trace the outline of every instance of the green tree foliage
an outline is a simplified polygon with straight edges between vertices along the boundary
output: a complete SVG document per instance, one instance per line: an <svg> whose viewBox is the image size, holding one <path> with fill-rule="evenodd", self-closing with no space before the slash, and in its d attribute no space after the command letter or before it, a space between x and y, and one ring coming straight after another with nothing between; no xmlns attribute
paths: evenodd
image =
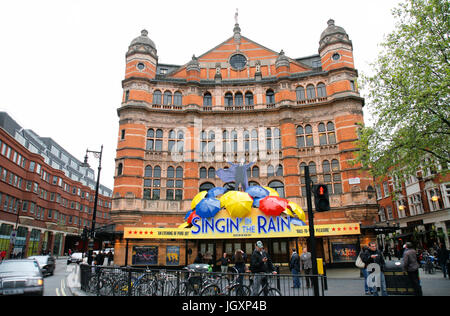
<svg viewBox="0 0 450 316"><path fill-rule="evenodd" d="M396 175L400 179L405 175L415 175L417 171L440 165L444 167L440 173L448 173L450 142L450 79L449 54L450 50L449 35L449 0L407 0L392 11L397 23L393 32L387 36L382 46L382 51L373 65L374 75L363 76L363 85L368 92L368 106L374 121L372 126L360 127L359 152L355 161L370 169L374 176Z"/></svg>

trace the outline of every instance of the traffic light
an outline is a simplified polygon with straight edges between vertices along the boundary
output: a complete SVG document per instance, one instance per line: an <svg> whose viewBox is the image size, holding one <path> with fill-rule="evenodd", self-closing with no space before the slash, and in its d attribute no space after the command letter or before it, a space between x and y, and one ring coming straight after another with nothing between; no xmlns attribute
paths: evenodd
<svg viewBox="0 0 450 316"><path fill-rule="evenodd" d="M314 193L315 207L316 211L319 212L329 211L330 209L329 197L328 190L327 186L324 184L317 184L319 185L314 185L313 192Z"/></svg>

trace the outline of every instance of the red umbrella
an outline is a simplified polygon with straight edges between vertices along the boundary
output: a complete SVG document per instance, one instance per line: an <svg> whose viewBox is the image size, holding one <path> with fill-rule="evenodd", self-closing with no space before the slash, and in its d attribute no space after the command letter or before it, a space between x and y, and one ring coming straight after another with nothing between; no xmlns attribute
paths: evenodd
<svg viewBox="0 0 450 316"><path fill-rule="evenodd" d="M260 200L259 207L260 210L267 215L272 216L278 216L285 210L288 205L289 201L283 198L276 196L268 196Z"/></svg>
<svg viewBox="0 0 450 316"><path fill-rule="evenodd" d="M192 224L192 220L196 217L199 217L200 218L200 216L198 216L195 212L194 210L189 216L187 220L188 224Z"/></svg>

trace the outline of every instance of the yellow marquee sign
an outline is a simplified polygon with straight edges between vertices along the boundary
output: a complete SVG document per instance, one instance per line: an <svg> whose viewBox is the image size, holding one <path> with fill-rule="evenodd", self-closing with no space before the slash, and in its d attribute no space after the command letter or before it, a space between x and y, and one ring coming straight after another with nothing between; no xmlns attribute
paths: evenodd
<svg viewBox="0 0 450 316"><path fill-rule="evenodd" d="M309 226L299 226L295 225L288 218L278 217L266 217L258 216L255 223L252 218L234 218L202 219L195 222L191 228L161 228L139 227L125 227L124 232L124 238L129 239L224 239L247 238L271 238L294 237L309 237ZM359 223L345 223L339 224L315 225L315 236L327 236L356 235L360 235L360 227Z"/></svg>

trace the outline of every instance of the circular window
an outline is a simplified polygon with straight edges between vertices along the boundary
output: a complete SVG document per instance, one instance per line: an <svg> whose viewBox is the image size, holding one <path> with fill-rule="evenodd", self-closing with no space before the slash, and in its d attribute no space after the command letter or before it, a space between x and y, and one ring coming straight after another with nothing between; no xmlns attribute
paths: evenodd
<svg viewBox="0 0 450 316"><path fill-rule="evenodd" d="M247 63L247 59L244 55L240 54L236 54L230 57L230 64L233 68L237 70L241 70L244 69Z"/></svg>
<svg viewBox="0 0 450 316"><path fill-rule="evenodd" d="M332 59L336 61L340 59L340 57L341 57L339 53L335 53L332 55Z"/></svg>
<svg viewBox="0 0 450 316"><path fill-rule="evenodd" d="M137 67L139 70L143 70L145 67L146 66L142 63L138 63L137 66Z"/></svg>

